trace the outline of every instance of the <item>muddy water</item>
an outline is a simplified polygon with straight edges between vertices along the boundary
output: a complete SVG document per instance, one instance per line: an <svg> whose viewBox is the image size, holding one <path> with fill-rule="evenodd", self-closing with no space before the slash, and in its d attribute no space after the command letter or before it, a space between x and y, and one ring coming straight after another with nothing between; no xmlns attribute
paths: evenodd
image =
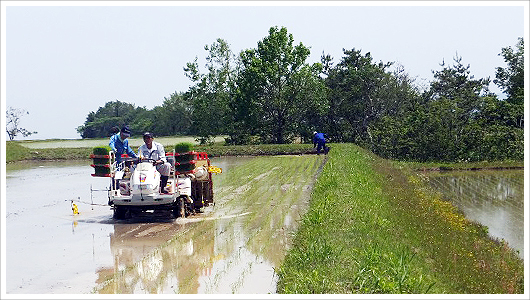
<svg viewBox="0 0 530 300"><path fill-rule="evenodd" d="M499 171L476 171L454 172L430 173L429 180L432 186L441 193L446 200L450 201L463 211L467 218L488 227L489 234L494 238L506 241L508 245L519 252L520 257L524 257L524 200L523 196L524 188L524 170L501 170Z"/></svg>
<svg viewBox="0 0 530 300"><path fill-rule="evenodd" d="M7 294L96 293L168 293L259 294L276 293L276 276L274 270L282 261L300 216L304 213L315 175L322 162L322 156L284 156L274 157L211 159L213 164L222 168L224 173L214 176L215 206L207 208L204 213L184 219L172 219L163 214L150 214L126 221L113 221L105 191L109 179L91 177L92 169L87 162L52 162L33 164L10 164L6 172L6 202L5 223L6 260L4 265L6 274L6 290ZM73 215L70 199L79 206L80 215Z"/></svg>

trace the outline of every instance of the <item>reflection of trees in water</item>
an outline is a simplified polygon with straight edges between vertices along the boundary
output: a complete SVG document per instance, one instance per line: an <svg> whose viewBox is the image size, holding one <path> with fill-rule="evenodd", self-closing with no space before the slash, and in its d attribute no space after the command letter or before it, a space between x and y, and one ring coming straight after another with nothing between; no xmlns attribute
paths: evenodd
<svg viewBox="0 0 530 300"><path fill-rule="evenodd" d="M467 218L488 227L490 236L507 241L511 247L519 251L521 255L524 251L524 176L524 170L505 170L501 171L477 171L437 173L430 174L429 181L436 191L440 192L443 198L456 206L465 214Z"/></svg>
<svg viewBox="0 0 530 300"><path fill-rule="evenodd" d="M256 158L224 177L217 194L216 214L221 215L228 215L242 212L246 215L235 218L223 218L216 221L216 242L214 252L222 258L215 263L213 276L202 278L200 292L207 293L259 293L275 292L275 279L274 268L279 266L285 255L286 249L297 224L294 220L299 219L307 205L314 176L323 161L319 157L290 157L268 158ZM256 278L260 279L252 282Z"/></svg>
<svg viewBox="0 0 530 300"><path fill-rule="evenodd" d="M223 176L216 178L216 200L215 213L211 215L199 215L196 222L187 222L181 225L177 222L159 224L116 224L111 240L111 248L115 261L113 268L98 270L97 293L237 293L251 289L250 293L262 292L264 288L274 288L274 267L278 267L285 255L286 249L299 218L307 207L306 201L309 197L315 174L323 161L322 157L295 157L247 159L244 164L239 164L230 172L223 171ZM248 282L263 275L262 281Z"/></svg>
<svg viewBox="0 0 530 300"><path fill-rule="evenodd" d="M246 217L240 227L243 233L234 233L234 237L239 236L243 238L246 247L253 253L268 261L273 267L278 267L283 259L288 244L297 225L295 221L299 219L307 207L307 202L317 169L321 166L322 160L314 157L283 157L279 159L264 158L261 162L259 159L254 160L255 166L251 166L237 178L232 179L239 182L244 178L253 178L246 183L251 186L232 202L242 206L252 208L252 213ZM264 172L257 176L253 176L256 169L260 169ZM265 172L273 169L273 172Z"/></svg>
<svg viewBox="0 0 530 300"><path fill-rule="evenodd" d="M511 205L522 209L524 202L520 200L523 199L523 190L524 184L523 171L470 171L468 172L449 172L449 173L431 176L429 180L431 185L438 191L442 193L445 199L452 201L457 204L469 203L475 205L486 205L490 207L503 207L507 205Z"/></svg>
<svg viewBox="0 0 530 300"><path fill-rule="evenodd" d="M114 267L97 270L99 277L97 281L98 285L94 291L98 293L162 293L166 292L187 293L196 293L198 288L198 279L211 265L210 259L213 255L213 222L202 222L200 231L193 230L200 223L190 223L182 225L173 223L169 224L115 224L115 231L110 240L110 244L114 260Z"/></svg>

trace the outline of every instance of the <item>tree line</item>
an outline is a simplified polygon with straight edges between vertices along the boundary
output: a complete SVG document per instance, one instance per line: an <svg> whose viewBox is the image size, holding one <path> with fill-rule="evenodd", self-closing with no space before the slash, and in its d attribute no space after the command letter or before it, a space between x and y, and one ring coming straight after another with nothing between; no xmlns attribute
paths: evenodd
<svg viewBox="0 0 530 300"><path fill-rule="evenodd" d="M462 58L456 55L451 64L440 63L441 70L433 71L434 78L427 88L420 88L402 66L396 66L391 62L376 62L370 53L354 49L343 51L343 55L336 64L331 56L323 54L319 63L308 64L309 48L301 43L295 45L293 36L284 27L271 27L266 37L259 41L256 48L244 50L235 55L226 41L220 38L210 45L205 46L206 56L205 70L201 71L197 58L184 66L184 72L193 84L187 91L174 93L164 99L163 104L150 110L117 100L108 102L95 112L90 112L84 124L77 129L83 138L107 137L122 125L129 124L134 134L150 131L159 136L182 135L193 135L202 143L209 143L215 136L225 135L227 144L290 143L297 139L307 142L311 140L313 131L326 132L332 142L352 142L368 149L385 158L425 161L468 161L514 159L523 159L524 127L524 39L519 38L515 47L502 48L500 53L507 65L497 68L494 82L507 95L503 100L488 90L490 78L475 79L471 74L470 66L462 64Z"/></svg>

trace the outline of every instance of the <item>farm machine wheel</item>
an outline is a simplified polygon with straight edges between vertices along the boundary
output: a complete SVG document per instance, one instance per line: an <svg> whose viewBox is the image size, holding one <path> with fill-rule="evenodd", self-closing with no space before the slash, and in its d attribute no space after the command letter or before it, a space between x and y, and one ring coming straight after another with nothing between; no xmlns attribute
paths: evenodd
<svg viewBox="0 0 530 300"><path fill-rule="evenodd" d="M211 182L207 181L195 181L192 186L192 197L194 200L193 210L199 213L203 207L208 205L213 202L212 187Z"/></svg>
<svg viewBox="0 0 530 300"><path fill-rule="evenodd" d="M182 217L186 217L186 207L185 198L183 197L179 197L177 203L177 204L173 211L175 218Z"/></svg>

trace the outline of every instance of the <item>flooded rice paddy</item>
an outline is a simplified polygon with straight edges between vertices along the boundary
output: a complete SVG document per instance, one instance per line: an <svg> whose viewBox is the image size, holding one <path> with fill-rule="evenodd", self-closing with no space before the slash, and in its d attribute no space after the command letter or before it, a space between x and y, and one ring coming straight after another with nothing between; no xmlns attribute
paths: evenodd
<svg viewBox="0 0 530 300"><path fill-rule="evenodd" d="M524 170L496 170L494 171L479 171L443 172L427 174L431 185L436 191L440 192L445 200L450 201L464 213L468 219L486 226L491 237L507 242L510 247L518 251L520 257L524 258Z"/></svg>
<svg viewBox="0 0 530 300"><path fill-rule="evenodd" d="M92 169L89 161L72 162L46 162L9 164L6 173L6 236L6 294L123 294L127 293L142 294L262 294L275 293L277 279L274 269L279 266L287 251L301 215L305 212L315 176L322 165L323 156L304 156L211 159L213 164L222 168L224 173L214 176L215 206L206 208L204 213L186 218L172 219L163 214L147 215L124 221L113 221L106 193L108 179L91 177ZM452 201L471 219L488 226L491 236L505 240L523 256L524 227L523 170L430 173L430 184L448 200ZM79 206L80 215L73 215L70 199Z"/></svg>
<svg viewBox="0 0 530 300"><path fill-rule="evenodd" d="M276 278L275 270L283 259L300 217L308 207L308 201L315 176L323 161L323 156L281 156L269 157L212 159L212 164L222 168L224 173L214 176L215 205L206 208L204 213L174 220L163 214L149 214L125 221L113 221L105 190L110 179L91 177L92 169L89 161L75 162L47 162L10 164L6 172L6 294L40 294L125 293L146 294L150 293L219 294L259 294L276 293ZM73 216L70 199L77 203L80 214Z"/></svg>

